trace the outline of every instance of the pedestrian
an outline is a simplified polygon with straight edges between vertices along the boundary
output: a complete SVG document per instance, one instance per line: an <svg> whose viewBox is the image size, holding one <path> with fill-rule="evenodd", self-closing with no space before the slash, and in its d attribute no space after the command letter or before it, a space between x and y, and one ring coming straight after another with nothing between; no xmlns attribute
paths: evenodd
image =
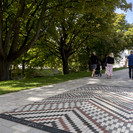
<svg viewBox="0 0 133 133"><path fill-rule="evenodd" d="M91 77L94 77L95 76L95 72L97 67L98 59L96 55L96 52L93 52L91 57L90 58L91 63L92 71Z"/></svg>
<svg viewBox="0 0 133 133"><path fill-rule="evenodd" d="M128 62L129 74L129 78L132 79L133 79L133 51L130 51L130 54L127 58L125 62L125 68L127 66L127 62Z"/></svg>
<svg viewBox="0 0 133 133"><path fill-rule="evenodd" d="M114 57L113 53L111 53L107 56L106 61L106 71L105 72L107 80L109 77L111 79L113 71Z"/></svg>

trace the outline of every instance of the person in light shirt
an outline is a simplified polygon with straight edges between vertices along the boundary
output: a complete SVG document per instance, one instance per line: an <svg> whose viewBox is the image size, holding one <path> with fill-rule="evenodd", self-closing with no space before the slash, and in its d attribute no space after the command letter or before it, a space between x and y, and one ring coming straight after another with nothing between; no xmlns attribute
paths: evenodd
<svg viewBox="0 0 133 133"><path fill-rule="evenodd" d="M113 69L114 59L114 55L115 54L111 53L107 56L106 61L106 71L105 72L107 80L109 77L111 79L113 73Z"/></svg>

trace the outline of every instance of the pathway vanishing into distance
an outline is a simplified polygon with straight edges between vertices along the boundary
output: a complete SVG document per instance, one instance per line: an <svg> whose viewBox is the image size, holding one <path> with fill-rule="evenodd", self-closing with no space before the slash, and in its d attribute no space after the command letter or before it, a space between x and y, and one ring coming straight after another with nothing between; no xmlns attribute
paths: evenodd
<svg viewBox="0 0 133 133"><path fill-rule="evenodd" d="M83 102L83 98L80 94L85 92L86 90L88 93L92 93L93 98L94 97L99 97L94 99L88 103L84 103L84 105L82 105L82 110L80 110L82 112L83 110L87 113L85 109L83 108L87 108L88 111L90 106L92 108L90 104L94 104L98 102L98 98L103 98L103 96L98 91L104 89L109 91L106 92L108 96L110 90L112 94L116 93L115 96L121 94L116 94L118 93L114 91L114 88L118 88L120 91L123 87L122 91L124 91L124 94L126 90L130 91L126 94L130 93L131 95L130 89L133 89L133 80L129 79L128 76L128 69L123 69L125 70L116 71L112 77L112 79L106 79L104 74L102 77L97 77L93 78L87 77L80 79L75 80L71 80L66 82L40 87L13 93L2 95L0 97L0 113L11 111L14 109L21 107L28 104L32 104L35 102L40 104L40 101L47 102L49 97L55 96L53 97L57 100L59 95L61 99L62 98L66 96L67 98L72 93L75 97L76 101L79 100L79 102ZM46 133L50 130L44 131L28 126L18 123L14 122L4 119L0 118L0 133ZM90 126L92 123L88 126L86 122L84 117L84 128L77 129L76 126L80 123L75 123L71 122L71 125L67 124L64 125L66 131L75 132L82 132L86 133L95 132L96 130L95 128ZM133 125L128 124L129 128L129 130L119 129L122 131L117 131L117 127L107 130L110 132L112 132L117 133L114 131L126 133L125 132L125 131L130 133L132 131L133 133ZM102 127L98 126L98 127L97 131L106 132ZM94 91L98 94L95 95L92 91L91 87L97 91ZM132 110L133 109L124 104L124 106L128 108L128 110ZM123 118L119 118L123 121L126 121L125 115ZM102 108L105 103L99 103L101 104L99 108ZM89 100L90 100L91 95L88 99L87 95L85 100ZM110 106L114 107L116 105L111 105L113 104L109 102ZM109 113L109 110L103 109L104 111ZM90 114L91 118L89 119L91 119L95 117ZM109 100L108 97L104 97L104 99ZM74 111L76 115L76 111L79 112L79 110L75 110ZM51 102L52 99L50 97L49 101ZM93 127L95 122L92 119L93 123ZM123 104L119 102L120 106ZM65 118L63 118L64 120L63 122L65 123ZM93 129L91 131L87 128ZM126 125L122 127L126 128ZM63 129L61 126L58 127ZM114 121L115 120L113 118L112 121ZM97 89L99 86L99 90ZM129 95L129 99L131 98ZM75 106L79 106L81 105L77 105ZM88 90L85 89L88 88ZM107 105L107 100L106 103ZM97 106L99 105L94 105ZM97 120L98 122L98 117Z"/></svg>

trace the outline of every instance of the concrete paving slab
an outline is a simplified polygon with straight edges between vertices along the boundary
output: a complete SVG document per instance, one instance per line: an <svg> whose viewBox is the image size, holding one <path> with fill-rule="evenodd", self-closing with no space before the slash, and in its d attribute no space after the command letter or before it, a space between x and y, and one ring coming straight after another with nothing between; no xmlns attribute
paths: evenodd
<svg viewBox="0 0 133 133"><path fill-rule="evenodd" d="M14 93L7 94L3 95L0 96L0 105L1 105L0 109L0 113L7 111L9 111L13 109L30 103L42 101L40 100L45 99L47 98L70 90L75 89L84 85L89 84L115 86L129 87L132 88L133 84L133 80L130 80L128 77L128 70L126 69L124 70L116 71L112 77L112 79L106 79L105 75L101 76L103 77L98 77L92 78L88 77L80 79L75 80L71 80L66 82L50 85L42 87L35 88L18 92ZM18 124L10 121L4 120L0 118L0 133L18 133L16 132L34 133L34 131L38 131L35 133L46 132L44 131L43 131L29 127L30 126L25 126L25 128L18 128ZM131 128L132 131L132 125L130 128ZM12 128L7 128L10 127ZM4 123L6 124L3 124ZM87 132L87 129L86 130Z"/></svg>

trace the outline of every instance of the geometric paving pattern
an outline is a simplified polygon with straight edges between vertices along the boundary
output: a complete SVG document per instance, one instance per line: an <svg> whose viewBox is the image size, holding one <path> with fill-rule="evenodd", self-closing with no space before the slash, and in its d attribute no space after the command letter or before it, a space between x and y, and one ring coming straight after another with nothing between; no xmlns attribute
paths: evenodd
<svg viewBox="0 0 133 133"><path fill-rule="evenodd" d="M54 133L66 133L70 132L75 133L133 133L133 88L127 88L115 86L110 86L98 85L100 86L94 85L85 85L85 86L77 88L55 96L49 98L41 101L42 102L37 102L20 107L13 110L9 112L0 113L0 117L6 119L37 128L46 131Z"/></svg>

